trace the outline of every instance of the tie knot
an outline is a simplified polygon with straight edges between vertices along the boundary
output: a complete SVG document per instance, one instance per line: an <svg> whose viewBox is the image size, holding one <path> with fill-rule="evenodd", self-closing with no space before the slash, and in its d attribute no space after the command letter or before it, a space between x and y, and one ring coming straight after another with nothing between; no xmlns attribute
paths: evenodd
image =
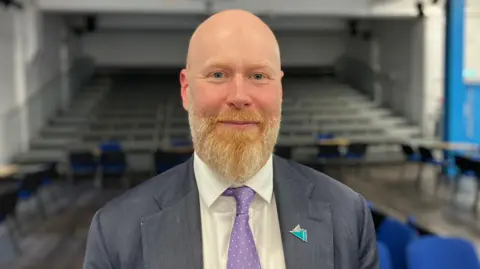
<svg viewBox="0 0 480 269"><path fill-rule="evenodd" d="M242 214L248 214L248 210L253 199L255 195L255 191L252 189L246 186L241 186L243 187L233 188L228 188L223 194L223 195L228 196L233 196L235 199L237 203L237 215Z"/></svg>

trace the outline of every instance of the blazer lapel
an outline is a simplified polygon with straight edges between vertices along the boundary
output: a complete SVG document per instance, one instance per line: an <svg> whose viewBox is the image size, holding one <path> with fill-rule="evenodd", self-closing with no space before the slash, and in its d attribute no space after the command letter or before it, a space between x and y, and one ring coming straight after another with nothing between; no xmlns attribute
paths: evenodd
<svg viewBox="0 0 480 269"><path fill-rule="evenodd" d="M314 183L310 179L306 178L301 174L293 170L286 160L274 157L274 187L284 252L285 260L287 269L294 268L299 268L306 269L311 268L334 269L334 251L333 236L332 217L329 204L321 201L315 201L310 199L310 195L314 187ZM307 242L302 241L293 235L290 231L298 225L307 231Z"/></svg>
<svg viewBox="0 0 480 269"><path fill-rule="evenodd" d="M185 169L179 169L178 175L171 175L175 178L167 193L163 193L155 198L160 208L158 212L152 215L142 218L141 225L143 256L146 269L203 269L203 264L201 225L199 202L199 196L193 171L193 160L191 159L185 164Z"/></svg>

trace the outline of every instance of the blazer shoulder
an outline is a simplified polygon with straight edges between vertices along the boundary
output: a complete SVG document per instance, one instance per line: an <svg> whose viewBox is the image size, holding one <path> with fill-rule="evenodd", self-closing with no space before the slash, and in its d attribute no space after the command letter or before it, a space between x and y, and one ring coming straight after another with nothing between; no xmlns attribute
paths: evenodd
<svg viewBox="0 0 480 269"><path fill-rule="evenodd" d="M112 199L99 209L97 213L102 220L108 226L109 224L118 225L118 221L124 222L133 221L138 221L143 217L152 214L158 210L160 205L156 199L156 197L168 196L169 193L175 192L175 190L178 186L179 177L185 177L184 172L188 164L184 163L177 166L165 172L155 176L132 188L119 196Z"/></svg>

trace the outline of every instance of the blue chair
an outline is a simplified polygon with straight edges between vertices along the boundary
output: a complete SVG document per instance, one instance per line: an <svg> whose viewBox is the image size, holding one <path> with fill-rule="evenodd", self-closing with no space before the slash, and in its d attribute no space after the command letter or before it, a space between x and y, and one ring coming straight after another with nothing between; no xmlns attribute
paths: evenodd
<svg viewBox="0 0 480 269"><path fill-rule="evenodd" d="M438 160L434 157L431 149L422 146L418 148L418 149L421 159L420 163L421 165L417 175L416 184L417 188L420 189L422 178L422 171L423 169L426 165L434 167L438 169L436 179L435 188L436 192L439 188L442 181L443 178L444 180L443 173L443 169L446 163L442 160Z"/></svg>
<svg viewBox="0 0 480 269"><path fill-rule="evenodd" d="M368 205L371 213L372 219L374 223L375 230L379 230L378 229L383 221L386 217L386 216L377 210L375 208L374 204L370 201L368 201Z"/></svg>
<svg viewBox="0 0 480 269"><path fill-rule="evenodd" d="M100 175L101 177L100 181L102 185L106 178L114 178L119 179L119 178L124 180L125 187L129 187L129 183L127 180L126 175L128 167L126 159L126 155L120 143L112 142L107 142L99 145L100 153L99 167L101 171Z"/></svg>
<svg viewBox="0 0 480 269"><path fill-rule="evenodd" d="M365 143L352 143L347 146L347 151L345 155L345 158L350 159L361 159L365 157L367 153L368 145Z"/></svg>
<svg viewBox="0 0 480 269"><path fill-rule="evenodd" d="M399 174L399 180L403 180L405 177L405 173L407 169L407 165L411 163L420 163L421 159L420 155L415 151L413 147L407 144L401 144L400 146L404 158L404 162L402 168L401 166L401 171ZM419 167L416 169L420 169Z"/></svg>
<svg viewBox="0 0 480 269"><path fill-rule="evenodd" d="M463 176L474 177L476 176L474 168L474 162L470 159L463 156L457 155L455 155L454 158L455 166L457 171L456 171L454 179L454 186L452 196L452 198L454 198L458 191L459 185L460 185L460 181Z"/></svg>
<svg viewBox="0 0 480 269"><path fill-rule="evenodd" d="M406 256L407 260L408 269L473 269L480 269L480 264L473 244L463 239L457 238L447 238L435 236L425 236L411 243L408 247Z"/></svg>
<svg viewBox="0 0 480 269"><path fill-rule="evenodd" d="M100 166L104 175L118 175L118 176L122 175L126 172L127 166L125 153L122 151L114 152L116 151L105 151L107 152L102 152L100 156Z"/></svg>
<svg viewBox="0 0 480 269"><path fill-rule="evenodd" d="M402 144L401 146L402 152L407 162L418 162L422 159L421 158L420 154L415 151L412 146L406 144Z"/></svg>
<svg viewBox="0 0 480 269"><path fill-rule="evenodd" d="M115 152L122 151L122 148L120 143L114 141L110 141L108 142L104 142L99 145L99 150L102 152L110 152L114 151Z"/></svg>
<svg viewBox="0 0 480 269"><path fill-rule="evenodd" d="M173 139L171 142L171 146L175 148L176 147L193 147L192 141L191 140L183 139Z"/></svg>
<svg viewBox="0 0 480 269"><path fill-rule="evenodd" d="M21 176L21 178L18 182L18 187L17 185L18 193L18 199L23 201L31 199L36 199L36 203L38 208L38 212L44 220L47 216L44 203L39 194L38 196L38 191L42 183L44 176L44 171L37 171L35 172L27 173Z"/></svg>
<svg viewBox="0 0 480 269"><path fill-rule="evenodd" d="M318 157L322 159L333 158L338 158L340 155L339 147L336 145L330 145L326 144L328 145L318 145ZM334 139L334 134L330 133L321 133L317 135L317 142L332 140Z"/></svg>
<svg viewBox="0 0 480 269"><path fill-rule="evenodd" d="M386 217L381 224L378 229L377 234L377 240L385 244L385 245L389 250L391 257L393 269L405 269L406 263L406 252L408 245L418 237L417 232L406 224L399 221L390 217Z"/></svg>
<svg viewBox="0 0 480 269"><path fill-rule="evenodd" d="M287 159L291 159L292 157L292 147L290 146L286 146L276 145L274 149L274 153L278 156Z"/></svg>
<svg viewBox="0 0 480 269"><path fill-rule="evenodd" d="M334 139L335 137L333 133L319 133L317 136L317 141L328 140Z"/></svg>
<svg viewBox="0 0 480 269"><path fill-rule="evenodd" d="M67 176L69 181L73 184L77 183L76 182L77 178L82 177L87 177L91 179L95 176L98 168L98 162L96 156L92 152L84 150L86 151L76 151L70 152L68 156L69 168Z"/></svg>
<svg viewBox="0 0 480 269"><path fill-rule="evenodd" d="M15 251L19 254L22 252L14 232L13 226L8 223L9 218L15 221L16 217L16 209L18 198L18 190L14 187L13 187L3 191L0 194L0 223L6 223L7 232L13 245Z"/></svg>
<svg viewBox="0 0 480 269"><path fill-rule="evenodd" d="M478 205L478 203L480 199L480 160L476 159L475 159L471 161L473 162L473 168L476 180L477 180L477 190L475 194L475 199L473 204L473 208L476 212Z"/></svg>
<svg viewBox="0 0 480 269"><path fill-rule="evenodd" d="M353 172L361 178L365 177L365 172L366 170L364 166L364 161L367 154L368 146L368 144L364 143L352 143L347 146L347 150L344 156L345 159L350 162L354 165L354 169Z"/></svg>
<svg viewBox="0 0 480 269"><path fill-rule="evenodd" d="M178 152L172 151L166 151L159 149L157 149L154 154L154 168L155 174L160 174L186 161L191 157L192 153L193 152L187 151Z"/></svg>
<svg viewBox="0 0 480 269"><path fill-rule="evenodd" d="M390 251L384 243L380 242L377 241L377 245L378 253L379 257L380 269L393 269Z"/></svg>

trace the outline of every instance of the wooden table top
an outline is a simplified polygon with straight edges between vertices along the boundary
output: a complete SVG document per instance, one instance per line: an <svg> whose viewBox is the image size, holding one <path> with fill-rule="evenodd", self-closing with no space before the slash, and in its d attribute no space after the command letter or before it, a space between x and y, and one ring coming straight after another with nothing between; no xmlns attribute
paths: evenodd
<svg viewBox="0 0 480 269"><path fill-rule="evenodd" d="M479 144L468 143L446 142L439 141L427 139L413 139L409 141L406 140L402 142L401 140L396 141L396 143L401 144L401 143L410 144L413 146L423 146L427 148L441 150L458 150L475 152L479 152L480 146ZM317 145L330 145L343 146L347 146L353 142L347 139L337 138L331 139L321 140L317 142ZM366 142L367 145L372 143Z"/></svg>
<svg viewBox="0 0 480 269"><path fill-rule="evenodd" d="M26 164L22 165L8 164L10 165L6 165L0 166L0 180L5 180L10 179L13 177L26 174L39 172L44 171L49 168L47 164Z"/></svg>
<svg viewBox="0 0 480 269"><path fill-rule="evenodd" d="M18 165L13 165L9 164L11 165L6 165L0 166L0 180L3 178L7 178L12 176L18 172Z"/></svg>

